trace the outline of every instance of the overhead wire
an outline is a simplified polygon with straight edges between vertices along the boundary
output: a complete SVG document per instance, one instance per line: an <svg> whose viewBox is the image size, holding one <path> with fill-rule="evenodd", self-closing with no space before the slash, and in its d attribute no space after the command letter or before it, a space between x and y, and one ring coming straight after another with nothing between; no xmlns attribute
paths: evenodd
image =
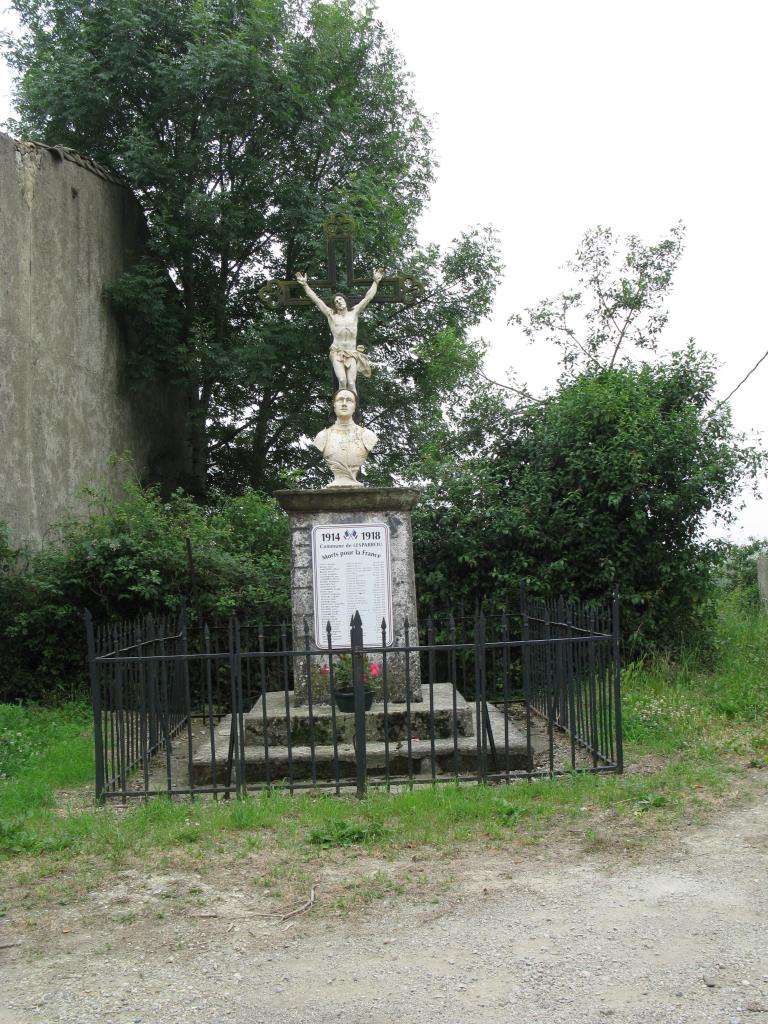
<svg viewBox="0 0 768 1024"><path fill-rule="evenodd" d="M734 387L730 393L715 406L709 414L710 417L715 414L741 387L752 375L766 358L768 358L768 349L757 362L749 371L741 381Z"/></svg>

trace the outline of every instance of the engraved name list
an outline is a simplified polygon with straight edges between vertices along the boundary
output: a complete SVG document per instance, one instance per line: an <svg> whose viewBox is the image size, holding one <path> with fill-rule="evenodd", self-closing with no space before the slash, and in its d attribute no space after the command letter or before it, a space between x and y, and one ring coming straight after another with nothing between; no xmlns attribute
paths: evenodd
<svg viewBox="0 0 768 1024"><path fill-rule="evenodd" d="M364 644L381 644L381 621L386 621L388 645L392 643L392 599L389 525L382 523L367 523L316 525L312 530L312 552L316 643L322 648L327 642L327 622L331 622L333 647L350 647L350 620L358 610L362 619Z"/></svg>

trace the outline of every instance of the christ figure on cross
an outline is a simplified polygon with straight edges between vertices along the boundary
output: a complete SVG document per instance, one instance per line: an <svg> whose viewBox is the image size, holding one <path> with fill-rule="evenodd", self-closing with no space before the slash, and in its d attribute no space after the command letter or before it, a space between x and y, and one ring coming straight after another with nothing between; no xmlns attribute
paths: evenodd
<svg viewBox="0 0 768 1024"><path fill-rule="evenodd" d="M333 309L329 308L307 283L307 276L303 273L297 273L296 280L303 288L306 294L328 320L332 336L332 342L329 352L331 362L338 381L339 389L347 389L357 394L356 382L358 371L366 378L371 377L371 367L363 346L357 345L357 331L359 316L375 296L380 282L383 276L383 270L377 268L373 275L373 283L363 298L352 309L348 309L344 296L340 294L335 295L333 301Z"/></svg>

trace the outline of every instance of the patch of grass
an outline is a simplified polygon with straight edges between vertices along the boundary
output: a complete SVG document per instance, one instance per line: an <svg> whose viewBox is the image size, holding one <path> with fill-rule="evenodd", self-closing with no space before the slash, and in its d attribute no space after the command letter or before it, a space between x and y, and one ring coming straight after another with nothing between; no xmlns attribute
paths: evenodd
<svg viewBox="0 0 768 1024"><path fill-rule="evenodd" d="M43 783L35 788L35 793L40 794L49 786L60 788L72 785L79 785L92 779L94 769L92 731L92 714L89 706L81 702L74 702L55 708L44 708L34 705L0 704L0 780L6 783L0 791L0 813L14 791L7 781L21 780L27 783Z"/></svg>
<svg viewBox="0 0 768 1024"><path fill-rule="evenodd" d="M693 646L676 663L664 658L625 667L622 677L625 760L630 767L649 755L657 755L658 770L639 779L632 775L612 781L624 795L611 804L618 813L652 815L671 821L703 804L703 795L718 796L726 790L735 775L745 766L759 767L760 751L768 752L768 685L768 616L758 610L745 611L735 599L723 598L714 643L715 657L701 657Z"/></svg>
<svg viewBox="0 0 768 1024"><path fill-rule="evenodd" d="M92 782L94 769L91 708L79 701L54 708L14 705L0 705L0 853L57 853L77 846L78 825L65 819L56 824L53 809L56 791Z"/></svg>
<svg viewBox="0 0 768 1024"><path fill-rule="evenodd" d="M349 822L337 820L333 820L325 826L312 830L309 835L309 843L324 848L339 846L345 847L380 839L387 834L389 830L379 822Z"/></svg>
<svg viewBox="0 0 768 1024"><path fill-rule="evenodd" d="M131 924L136 920L137 916L136 912L125 912L111 915L111 919L114 923L123 924Z"/></svg>
<svg viewBox="0 0 768 1024"><path fill-rule="evenodd" d="M623 671L624 739L641 750L669 754L713 741L719 751L737 730L741 737L766 736L765 724L768 719L768 615L759 610L744 611L732 596L722 599L714 645L716 656L714 664L704 663L693 648L676 663L659 657L651 663L631 665Z"/></svg>
<svg viewBox="0 0 768 1024"><path fill-rule="evenodd" d="M333 907L339 912L345 914L393 895L399 895L406 891L403 882L397 881L381 871L377 871L372 875L344 883L339 894L334 901Z"/></svg>

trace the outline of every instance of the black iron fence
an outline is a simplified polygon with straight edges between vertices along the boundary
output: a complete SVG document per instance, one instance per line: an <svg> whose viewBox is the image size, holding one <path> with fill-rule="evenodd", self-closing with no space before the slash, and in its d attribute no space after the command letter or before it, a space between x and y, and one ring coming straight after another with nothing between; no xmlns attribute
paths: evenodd
<svg viewBox="0 0 768 1024"><path fill-rule="evenodd" d="M359 615L351 622L349 647L334 647L329 627L326 638L313 638L307 625L297 638L285 626L273 627L237 621L188 626L183 614L176 620L152 618L96 627L88 614L86 621L96 744L96 796L100 801L162 794L223 797L269 787L365 792L369 785L396 787L452 781L506 782L578 771L622 772L618 597L606 609L560 601L530 600L524 594L516 614L427 621L421 636L405 621L402 644L391 645L383 622L379 637L363 636Z"/></svg>

